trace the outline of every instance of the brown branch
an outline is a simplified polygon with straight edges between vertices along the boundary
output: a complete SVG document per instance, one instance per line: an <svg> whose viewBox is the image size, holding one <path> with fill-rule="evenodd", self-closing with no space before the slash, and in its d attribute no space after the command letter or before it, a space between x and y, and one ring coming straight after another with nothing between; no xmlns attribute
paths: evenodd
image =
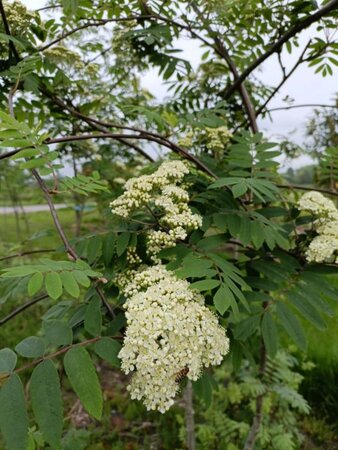
<svg viewBox="0 0 338 450"><path fill-rule="evenodd" d="M298 190L313 191L319 192L325 194L334 196L338 196L338 192L327 189L321 188L304 186L300 185L288 184L289 185L280 184L276 184L276 186L282 189Z"/></svg>
<svg viewBox="0 0 338 450"><path fill-rule="evenodd" d="M297 35L297 34L333 11L338 7L338 0L331 0L313 14L298 22L294 25L263 54L260 56L240 74L233 84L224 91L224 95L225 99L230 98L233 93L238 89L241 83L259 66L273 54L279 51L285 43L289 41L293 37Z"/></svg>
<svg viewBox="0 0 338 450"><path fill-rule="evenodd" d="M184 395L185 422L186 428L186 445L188 450L196 450L195 422L194 419L193 395L192 382L188 379Z"/></svg>
<svg viewBox="0 0 338 450"><path fill-rule="evenodd" d="M214 45L207 44L210 46L224 59L228 66L233 76L235 81L239 78L239 74L236 66L223 42L219 38L213 29L206 23L204 23L206 29L213 37ZM254 108L247 90L243 83L239 83L237 88L242 99L245 111L246 111L252 131L257 134L258 129L255 112ZM203 15L202 13L194 2L190 2L192 7L198 16L200 20L203 20ZM207 42L204 39L203 42Z"/></svg>
<svg viewBox="0 0 338 450"><path fill-rule="evenodd" d="M134 127L107 122L84 115L75 108L66 104L60 99L52 94L44 88L39 89L43 93L55 103L63 109L69 111L72 115L77 117L89 124L94 124L98 125L97 129L106 132L105 128L115 128L133 131L140 133L139 137L136 139L143 139L155 142L162 146L164 146L194 163L200 170L208 174L213 178L217 179L217 175L212 172L206 165L195 156L183 148L174 143L167 138L159 134ZM120 137L126 137L124 135Z"/></svg>
<svg viewBox="0 0 338 450"><path fill-rule="evenodd" d="M124 138L115 138L116 140L125 145L133 149L138 153L144 156L148 161L152 162L156 161L155 160L152 156L148 154L140 147Z"/></svg>
<svg viewBox="0 0 338 450"><path fill-rule="evenodd" d="M0 326L4 325L4 324L23 311L44 299L48 298L48 295L43 295L29 301L15 309L10 313L6 316L4 318L0 319Z"/></svg>
<svg viewBox="0 0 338 450"><path fill-rule="evenodd" d="M0 258L0 261L2 261L18 257L21 257L34 254L44 253L51 252L55 252L55 249L43 249L39 250L35 250L22 252L11 255L10 255L3 257Z"/></svg>
<svg viewBox="0 0 338 450"><path fill-rule="evenodd" d="M120 22L141 19L148 19L152 17L148 15L134 15L132 16L118 18L106 19L101 19L96 21L88 22L69 31L60 35L60 36L47 44L37 49L37 51L43 52L52 46L56 44L79 31L92 27L96 27L103 26L109 23Z"/></svg>
<svg viewBox="0 0 338 450"><path fill-rule="evenodd" d="M56 4L58 5L54 5L42 7L35 10L37 12L43 11L45 10L54 9L62 7L62 4Z"/></svg>
<svg viewBox="0 0 338 450"><path fill-rule="evenodd" d="M11 36L11 33L9 25L7 19L3 4L2 0L0 0L0 12L4 26L5 32L8 36ZM9 45L10 53L11 51L16 59L17 60L21 59L20 58L13 41L9 40Z"/></svg>
<svg viewBox="0 0 338 450"><path fill-rule="evenodd" d="M101 339L101 335L76 344L72 344L61 349L53 353L46 355L45 356L33 361L30 363L15 370L15 373L19 373L26 370L36 366L36 365L45 360L48 359L54 358L63 354L70 350L71 348L78 347L86 346L96 342Z"/></svg>
<svg viewBox="0 0 338 450"><path fill-rule="evenodd" d="M292 75L298 67L300 65L304 62L304 56L309 46L311 41L309 41L307 45L304 48L301 54L298 59L294 65L289 71L290 72L286 73L284 68L282 80L280 82L275 88L265 102L256 111L256 116L260 115L263 112L267 105L285 83Z"/></svg>

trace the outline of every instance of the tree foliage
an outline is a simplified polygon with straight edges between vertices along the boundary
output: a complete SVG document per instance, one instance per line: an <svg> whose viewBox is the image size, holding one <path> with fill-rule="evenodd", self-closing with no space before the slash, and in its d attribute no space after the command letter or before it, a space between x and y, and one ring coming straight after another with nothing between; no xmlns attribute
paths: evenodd
<svg viewBox="0 0 338 450"><path fill-rule="evenodd" d="M252 426L241 428L235 420L225 419L223 434L239 433L244 450L253 448L257 436L277 448L292 448L277 442L281 435L261 427L263 397L278 396L278 415L283 405L307 413L308 406L289 383L291 361L283 361L280 351L288 337L304 352L308 344L302 323L308 322L319 329L326 328L325 317L334 315L331 305L338 295L328 276L337 273L337 247L330 257L314 263L306 257L306 248L315 237L314 216L299 207L299 191L286 184L278 170L282 146L267 139L258 129L257 116L270 114L268 104L300 64L308 64L320 76L331 76L337 63L337 43L335 35L338 1L330 0L317 7L316 1L178 1L166 2L137 0L121 2L69 0L50 4L44 11L31 12L18 2L0 1L1 22L0 29L0 105L0 181L11 172L32 178L45 197L59 240L59 247L46 249L53 255L43 259L42 235L32 236L30 241L6 244L0 280L1 303L23 303L24 310L43 300L45 308L35 336L27 336L12 349L0 349L0 426L8 449L26 449L28 444L28 409L21 379L29 383L29 418L32 412L43 439L52 449L64 448L62 388L68 382L89 415L99 421L103 413L103 396L96 367L103 360L116 368L120 366L119 354L128 324L123 307L127 297L116 280L140 263L153 265L147 248L149 231L168 233L160 206L152 201L126 219L112 215L108 204L122 193L125 180L154 173L162 158L185 161L188 173L185 178L190 210L203 219L201 227L188 229L186 236L158 254L159 261L179 279L187 280L191 288L202 293L206 306L213 311L230 339L230 356L234 370L246 367L238 382L241 387L248 385L247 376L255 380L256 391L247 393L257 402ZM336 196L337 148L326 143L320 165L320 181L327 195ZM59 199L76 203L77 231L73 237L66 233L54 205ZM168 97L159 103L142 85L141 74L151 67L168 88ZM281 82L276 86L266 86L254 74L268 58L275 58L281 69ZM81 219L87 197L95 203L98 225L88 234L81 234ZM188 39L203 52L197 67L180 55L181 39ZM211 399L213 382L205 375L193 383L197 397ZM313 24L317 34L301 49L300 32ZM286 68L287 54L297 55L295 66ZM21 308L0 320L2 326L21 312ZM201 443L209 440L202 434L209 430L198 428ZM287 438L292 443L298 432L291 430ZM72 166L73 176L62 174Z"/></svg>

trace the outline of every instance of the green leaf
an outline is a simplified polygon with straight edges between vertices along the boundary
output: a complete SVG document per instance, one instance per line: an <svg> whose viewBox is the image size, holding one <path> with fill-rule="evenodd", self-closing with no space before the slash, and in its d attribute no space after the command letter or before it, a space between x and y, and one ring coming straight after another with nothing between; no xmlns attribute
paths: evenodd
<svg viewBox="0 0 338 450"><path fill-rule="evenodd" d="M72 273L74 277L79 284L84 287L89 287L91 282L90 281L89 277L81 271L80 270L76 270L72 272Z"/></svg>
<svg viewBox="0 0 338 450"><path fill-rule="evenodd" d="M231 188L233 194L235 198L237 198L241 196L246 192L248 188L247 184L245 180L242 180L241 182L235 185Z"/></svg>
<svg viewBox="0 0 338 450"><path fill-rule="evenodd" d="M28 295L31 296L35 295L41 288L42 286L44 277L43 276L41 272L36 272L30 279L28 285Z"/></svg>
<svg viewBox="0 0 338 450"><path fill-rule="evenodd" d="M0 350L0 374L3 373L9 373L13 371L16 365L17 361L17 355L10 349L8 348L4 348Z"/></svg>
<svg viewBox="0 0 338 450"><path fill-rule="evenodd" d="M120 367L120 361L118 355L121 349L120 343L115 340L108 337L104 337L97 342L96 342L94 346L94 350L97 354L100 357L115 367Z"/></svg>
<svg viewBox="0 0 338 450"><path fill-rule="evenodd" d="M87 351L82 347L74 347L67 352L64 359L64 365L66 373L71 385L87 412L96 419L100 420L102 415L103 399L100 384L92 361Z"/></svg>
<svg viewBox="0 0 338 450"><path fill-rule="evenodd" d="M93 236L89 241L87 247L87 257L89 264L92 264L95 260L97 258L101 255L102 240L101 240L100 236Z"/></svg>
<svg viewBox="0 0 338 450"><path fill-rule="evenodd" d="M68 325L61 321L57 320L49 320L44 322L44 327L45 337L48 343L52 345L59 346L68 345L72 343L73 339L73 334L72 330Z"/></svg>
<svg viewBox="0 0 338 450"><path fill-rule="evenodd" d="M237 324L234 330L234 336L237 340L241 340L244 341L254 333L259 325L260 319L258 316L254 316L250 317L246 318L248 319L243 320Z"/></svg>
<svg viewBox="0 0 338 450"><path fill-rule="evenodd" d="M287 295L288 300L294 305L303 316L306 319L319 329L322 330L326 329L326 323L316 309L304 298L294 291L290 291Z"/></svg>
<svg viewBox="0 0 338 450"><path fill-rule="evenodd" d="M37 423L45 441L54 449L59 449L61 444L61 440L63 424L63 410L59 376L57 371L52 361L48 359L37 365L32 374L29 386L32 407Z"/></svg>
<svg viewBox="0 0 338 450"><path fill-rule="evenodd" d="M103 258L105 266L107 267L110 263L113 257L115 251L115 247L116 237L113 233L109 233L105 238L104 240L103 247Z"/></svg>
<svg viewBox="0 0 338 450"><path fill-rule="evenodd" d="M263 340L268 353L272 358L276 355L278 344L277 332L275 324L273 320L269 311L264 313L261 324L261 328Z"/></svg>
<svg viewBox="0 0 338 450"><path fill-rule="evenodd" d="M119 256L121 256L125 251L127 249L130 238L130 233L129 233L125 232L127 233L122 233L118 235L117 240L116 248L118 257Z"/></svg>
<svg viewBox="0 0 338 450"><path fill-rule="evenodd" d="M205 279L207 280L203 280L192 283L190 286L191 289L195 289L201 291L205 291L210 290L218 286L219 286L220 282L219 280L209 279Z"/></svg>
<svg viewBox="0 0 338 450"><path fill-rule="evenodd" d="M15 350L17 353L24 357L29 358L35 358L43 356L43 355L45 351L45 345L43 340L39 337L34 336L30 336L21 341L20 343L16 345Z"/></svg>
<svg viewBox="0 0 338 450"><path fill-rule="evenodd" d="M230 304L230 301L229 290L226 286L222 285L217 291L215 295L214 296L213 301L216 308L221 315L223 315L225 311L229 308Z"/></svg>
<svg viewBox="0 0 338 450"><path fill-rule="evenodd" d="M73 271L62 271L64 272L60 272L61 280L62 280L63 288L73 297L78 298L80 294L80 289L77 282Z"/></svg>
<svg viewBox="0 0 338 450"><path fill-rule="evenodd" d="M48 272L45 278L45 284L46 290L48 294L51 298L55 300L61 296L63 290L62 285L62 281L60 275L56 272Z"/></svg>
<svg viewBox="0 0 338 450"><path fill-rule="evenodd" d="M28 442L28 420L26 408L24 391L22 383L18 375L14 373L5 383L2 387L0 393L0 428L8 449L11 450L26 450Z"/></svg>
<svg viewBox="0 0 338 450"><path fill-rule="evenodd" d="M212 399L212 385L211 381L210 376L207 372L204 372L203 374L197 381L193 382L193 390L195 394L203 400L207 409L211 405Z"/></svg>
<svg viewBox="0 0 338 450"><path fill-rule="evenodd" d="M94 336L98 336L101 334L102 322L101 306L101 302L98 296L94 296L88 305L85 312L84 325L87 332Z"/></svg>
<svg viewBox="0 0 338 450"><path fill-rule="evenodd" d="M277 304L277 315L281 323L285 330L291 338L302 351L306 351L307 345L306 337L303 329L299 321L295 315L287 308L288 307L279 301Z"/></svg>

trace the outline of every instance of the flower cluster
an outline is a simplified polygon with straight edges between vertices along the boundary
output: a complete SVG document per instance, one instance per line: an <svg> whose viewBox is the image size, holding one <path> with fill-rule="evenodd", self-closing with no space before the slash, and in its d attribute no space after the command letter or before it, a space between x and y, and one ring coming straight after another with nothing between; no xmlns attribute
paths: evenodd
<svg viewBox="0 0 338 450"><path fill-rule="evenodd" d="M192 213L188 205L189 197L188 192L177 185L182 182L185 174L189 172L187 167L182 161L169 161L162 164L152 175L144 175L137 178L130 179L125 185L126 190L123 194L111 203L112 212L122 217L126 218L130 217L135 210L142 208L155 209L160 213L157 219L158 223L160 229L153 229L148 232L148 253L156 259L155 255L163 248L169 248L175 246L177 241L184 240L187 236L188 231L194 230L201 226L202 222L202 218L198 215Z"/></svg>
<svg viewBox="0 0 338 450"><path fill-rule="evenodd" d="M320 193L311 191L303 195L299 202L300 209L309 211L314 215L316 219L314 223L318 235L312 240L306 253L307 260L311 262L322 262L331 258L334 253L338 250L338 211L334 204L331 200L327 199Z"/></svg>
<svg viewBox="0 0 338 450"><path fill-rule="evenodd" d="M223 150L225 145L228 143L232 136L232 134L230 130L226 127L224 126L220 126L222 127L214 128L206 128L207 135L208 137L208 141L206 145L208 149L213 150Z"/></svg>
<svg viewBox="0 0 338 450"><path fill-rule="evenodd" d="M183 375L192 380L197 380L203 367L220 364L224 356L228 353L229 342L224 329L218 323L216 316L205 306L203 297L197 292L189 288L189 283L184 280L178 280L173 273L159 264L152 267L142 268L138 271L131 271L118 279L118 283L127 298L125 305L127 322L127 329L123 346L119 354L122 361L122 370L126 373L133 373L129 389L132 398L142 400L148 409L156 409L164 413L174 402L174 398L179 388L179 382Z"/></svg>
<svg viewBox="0 0 338 450"><path fill-rule="evenodd" d="M37 14L28 10L24 4L19 1L9 2L4 0L3 4L8 23L10 28L12 36L25 38L29 32L30 26ZM7 53L7 48L8 44L1 43L0 44L0 55L3 56L3 54ZM2 21L0 21L0 33L5 33L5 30L3 26Z"/></svg>
<svg viewBox="0 0 338 450"><path fill-rule="evenodd" d="M205 144L206 148L213 151L218 152L223 151L226 144L231 140L232 134L230 130L225 126L221 126L216 128L206 127L205 129L201 130L197 128L193 130L189 130L185 135L178 140L178 144L184 147L191 147L195 145Z"/></svg>

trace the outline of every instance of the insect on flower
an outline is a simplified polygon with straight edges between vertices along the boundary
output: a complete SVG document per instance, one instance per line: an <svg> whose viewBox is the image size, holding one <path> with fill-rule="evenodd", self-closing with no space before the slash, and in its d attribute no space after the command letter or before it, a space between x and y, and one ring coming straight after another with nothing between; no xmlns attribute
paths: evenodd
<svg viewBox="0 0 338 450"><path fill-rule="evenodd" d="M189 371L189 368L187 367L185 367L179 371L175 374L175 382L178 383L182 382L187 375Z"/></svg>

